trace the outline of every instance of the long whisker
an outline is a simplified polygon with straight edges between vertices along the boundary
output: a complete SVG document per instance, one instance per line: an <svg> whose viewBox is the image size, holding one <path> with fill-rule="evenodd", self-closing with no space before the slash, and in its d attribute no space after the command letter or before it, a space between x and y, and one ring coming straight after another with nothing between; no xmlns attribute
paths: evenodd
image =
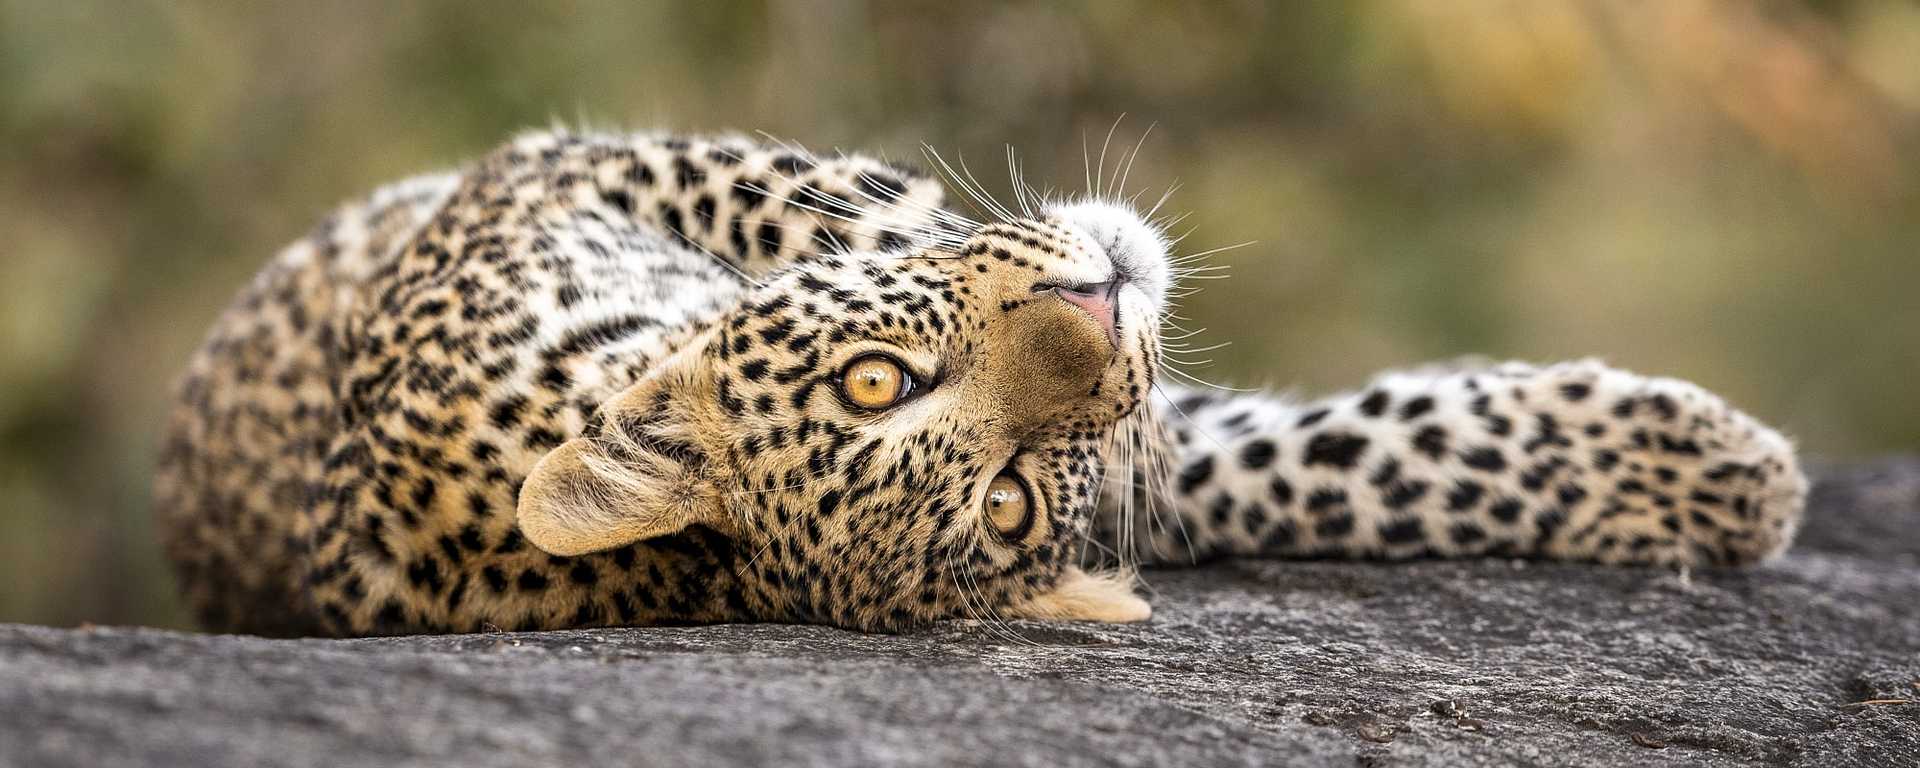
<svg viewBox="0 0 1920 768"><path fill-rule="evenodd" d="M1120 441L1119 453L1123 462L1122 467L1126 474L1125 488L1118 501L1118 510L1115 534L1120 563L1129 561L1133 544L1129 532L1132 522L1132 487L1134 471L1133 441L1132 436L1133 426L1129 421L1125 427L1116 434L1116 439Z"/></svg>
<svg viewBox="0 0 1920 768"><path fill-rule="evenodd" d="M977 212L990 219L1003 220L990 201L990 196L974 187L935 150L929 145L923 144L923 150L952 186L957 187L963 194L963 199Z"/></svg>
<svg viewBox="0 0 1920 768"><path fill-rule="evenodd" d="M1089 148L1086 134L1083 128L1082 135L1082 145L1083 173L1085 177L1085 196L1092 197L1094 193L1094 177L1088 152Z"/></svg>
<svg viewBox="0 0 1920 768"><path fill-rule="evenodd" d="M1163 346L1163 350L1169 349L1180 352L1187 353L1202 353L1216 350L1231 346L1232 342L1228 341L1225 341L1203 347L1191 348L1183 348L1167 346Z"/></svg>
<svg viewBox="0 0 1920 768"><path fill-rule="evenodd" d="M931 145L923 143L920 148L936 175L948 188L955 189L960 193L958 199L980 216L982 221L990 221L995 219L990 212L983 210L973 190L967 186L957 173Z"/></svg>
<svg viewBox="0 0 1920 768"><path fill-rule="evenodd" d="M949 555L949 566L956 575L956 585L961 589L962 597L969 607L969 612L990 632L1005 640L1019 644L1036 644L1027 638L1013 631L993 609L989 601L980 589L971 569L959 569L955 567L953 559ZM958 579L963 578L967 586L959 586Z"/></svg>
<svg viewBox="0 0 1920 768"><path fill-rule="evenodd" d="M716 253L690 236L682 235L678 241L700 252L719 264L751 286L757 289L766 287L763 283L727 259Z"/></svg>
<svg viewBox="0 0 1920 768"><path fill-rule="evenodd" d="M1239 388L1216 384L1169 365L1162 368L1168 372L1196 385L1227 392L1250 393L1258 391L1254 389Z"/></svg>
<svg viewBox="0 0 1920 768"><path fill-rule="evenodd" d="M843 198L832 198L833 206L842 210L828 210L809 201L802 201L757 183L736 181L733 186L757 193L804 210L859 225L871 226L880 231L902 236L911 241L927 242L939 235L931 235L929 228L904 226L871 218L858 218L871 213L870 209L862 208ZM914 208L908 208L876 199L854 185L854 192L896 211L906 211L910 216L931 214L937 217L952 214L930 206L918 205ZM796 176L769 169L775 176L791 183L801 190L809 189ZM795 153L812 156L804 150L768 135L770 141ZM943 242L934 238L930 244L939 245ZM863 172L862 177L872 178Z"/></svg>
<svg viewBox="0 0 1920 768"><path fill-rule="evenodd" d="M1155 387L1154 392L1160 395L1167 405L1191 427L1195 433L1205 438L1224 454L1227 450L1222 442L1201 427L1199 423L1188 414L1161 388Z"/></svg>
<svg viewBox="0 0 1920 768"><path fill-rule="evenodd" d="M925 223L932 227L946 226L969 231L978 228L979 224L966 217L943 208L913 201L911 206L900 203L898 197L894 200L884 200L855 185L852 191L882 209L915 217L933 219ZM877 186L876 178L864 170L858 174L857 179Z"/></svg>
<svg viewBox="0 0 1920 768"><path fill-rule="evenodd" d="M1149 210L1142 214L1142 218L1152 222L1155 216L1158 212L1182 186L1179 182L1175 182L1159 197ZM1165 227L1158 227L1164 231Z"/></svg>
<svg viewBox="0 0 1920 768"><path fill-rule="evenodd" d="M948 223L969 230L978 228L980 223L942 207L927 205L914 200L911 207L900 204L897 198L891 201L878 198L855 184L853 192L888 210L904 211L911 214L931 216ZM876 177L862 169L857 178L870 184L878 186Z"/></svg>
<svg viewBox="0 0 1920 768"><path fill-rule="evenodd" d="M1122 113L1111 126L1103 142L1099 156L1095 182L1103 195L1106 189L1104 184L1105 178L1105 160L1111 140L1120 123L1125 119L1126 114Z"/></svg>
<svg viewBox="0 0 1920 768"><path fill-rule="evenodd" d="M1181 257L1181 261L1189 261L1236 249L1253 245L1258 241L1246 241L1239 243L1215 248L1195 253L1187 254Z"/></svg>
<svg viewBox="0 0 1920 768"><path fill-rule="evenodd" d="M1013 146L1009 143L1006 147L1007 166L1009 182L1012 186L1016 201L1019 206L1024 217L1030 218L1034 216L1024 185L1021 181L1018 163Z"/></svg>
<svg viewBox="0 0 1920 768"><path fill-rule="evenodd" d="M763 185L736 181L736 186L753 191L805 210L858 225L864 225L905 238L908 242L953 251L965 246L966 233L978 228L978 222L950 210L909 200L909 204L878 198L857 184L850 185L850 191L882 210L901 215L912 220L909 225L872 218L873 208L862 208L843 198L832 198L833 210L777 192ZM777 145L797 154L810 157L812 153L797 145L761 131L761 135ZM807 189L797 176L770 169L776 177L784 179L803 191ZM878 186L873 175L861 169L856 178ZM851 159L841 151L841 159Z"/></svg>
<svg viewBox="0 0 1920 768"><path fill-rule="evenodd" d="M928 234L923 230L890 226L873 220L858 218L847 213L834 211L778 193L763 186L755 184L741 183L740 186L799 209L856 225L871 225L882 231L904 236L911 240L925 240ZM786 226L787 231L796 231Z"/></svg>
<svg viewBox="0 0 1920 768"><path fill-rule="evenodd" d="M971 593L963 585L959 569L955 563L953 556L949 555L947 559L947 569L951 580L960 599L960 606L965 612L968 619L977 623L985 624L973 601Z"/></svg>
<svg viewBox="0 0 1920 768"><path fill-rule="evenodd" d="M1167 513L1173 520L1190 562L1198 560L1193 544L1193 537L1184 525L1184 519L1177 509L1171 509L1171 504L1163 504L1162 507L1168 508ZM1158 515L1152 512L1155 499L1164 502L1168 500L1163 495L1165 485L1171 475L1171 458L1163 452L1160 456L1159 471L1155 473L1164 487L1160 494L1148 491L1150 514ZM1159 525L1164 530L1169 530L1163 520Z"/></svg>
<svg viewBox="0 0 1920 768"><path fill-rule="evenodd" d="M1157 126L1157 122L1151 124L1142 134L1126 161L1119 178L1118 193L1125 194L1126 184L1133 166L1139 155L1141 149L1153 130Z"/></svg>
<svg viewBox="0 0 1920 768"><path fill-rule="evenodd" d="M1018 218L1006 206L986 192L984 186L975 177L966 163L963 154L956 153L956 160L960 165L962 172L966 174L967 179L985 196L986 201L997 213L1003 221L1012 221Z"/></svg>

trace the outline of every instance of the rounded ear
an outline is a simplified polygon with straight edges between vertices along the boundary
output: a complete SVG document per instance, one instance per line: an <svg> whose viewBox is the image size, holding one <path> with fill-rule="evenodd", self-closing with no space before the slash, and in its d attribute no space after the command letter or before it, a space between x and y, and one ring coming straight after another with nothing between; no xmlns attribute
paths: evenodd
<svg viewBox="0 0 1920 768"><path fill-rule="evenodd" d="M1152 613L1150 605L1133 593L1130 578L1122 573L1090 574L1075 566L1068 566L1051 587L1011 607L1005 614L1010 617L1050 620L1087 621L1113 623L1132 623L1148 620Z"/></svg>
<svg viewBox="0 0 1920 768"><path fill-rule="evenodd" d="M669 375L655 375L625 391L602 406L587 434L557 447L538 462L520 489L516 521L527 540L549 554L569 556L617 548L639 540L676 533L693 524L716 525L725 519L721 492L707 479L707 459L694 435L692 414L681 404L692 400L671 390L689 383Z"/></svg>

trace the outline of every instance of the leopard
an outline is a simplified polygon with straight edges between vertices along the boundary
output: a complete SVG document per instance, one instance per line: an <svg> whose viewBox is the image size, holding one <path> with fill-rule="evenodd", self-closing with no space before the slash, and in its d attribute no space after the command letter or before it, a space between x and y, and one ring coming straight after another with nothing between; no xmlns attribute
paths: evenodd
<svg viewBox="0 0 1920 768"><path fill-rule="evenodd" d="M156 462L153 503L160 542L193 617L206 630L274 636L357 636L748 622L821 624L897 633L949 620L1139 622L1153 615L1139 584L1145 570L1231 557L1382 559L1483 556L1674 568L1753 566L1785 550L1799 528L1807 484L1789 439L1694 383L1631 373L1592 359L1547 365L1468 361L1387 372L1357 390L1319 398L1208 387L1169 375L1171 303L1194 270L1161 219L1118 194L1017 194L1017 204L956 205L948 190L979 191L977 183L864 153L824 153L745 135L555 129L527 132L462 167L393 183L339 207L267 263L219 316L179 378Z"/></svg>

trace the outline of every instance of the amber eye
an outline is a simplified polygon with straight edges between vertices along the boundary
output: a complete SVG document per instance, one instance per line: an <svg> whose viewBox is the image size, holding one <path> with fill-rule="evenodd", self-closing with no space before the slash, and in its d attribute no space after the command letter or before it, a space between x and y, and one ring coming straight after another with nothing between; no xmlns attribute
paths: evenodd
<svg viewBox="0 0 1920 768"><path fill-rule="evenodd" d="M847 400L860 407L870 409L882 409L897 404L913 390L913 380L904 368L896 361L885 356L872 355L858 359L846 367L842 377L842 388Z"/></svg>
<svg viewBox="0 0 1920 768"><path fill-rule="evenodd" d="M1010 541L1017 541L1023 537L1032 524L1033 505L1030 494L1024 483L1014 477L1003 474L997 476L990 482L983 504L987 520L1002 537Z"/></svg>

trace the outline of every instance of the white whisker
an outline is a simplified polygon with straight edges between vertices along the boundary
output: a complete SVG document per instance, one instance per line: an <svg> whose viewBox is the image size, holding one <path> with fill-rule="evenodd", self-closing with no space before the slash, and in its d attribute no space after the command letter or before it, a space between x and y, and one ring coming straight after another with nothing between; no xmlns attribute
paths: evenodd
<svg viewBox="0 0 1920 768"><path fill-rule="evenodd" d="M1255 389L1237 388L1212 383L1190 373L1183 371L1171 366L1165 366L1164 370L1180 378L1201 386L1222 391L1241 393L1250 393L1259 391Z"/></svg>
<svg viewBox="0 0 1920 768"><path fill-rule="evenodd" d="M935 150L929 145L923 144L923 150L951 185L958 188L962 193L963 200L977 212L990 219L1005 220L994 208L989 196L982 190L976 189Z"/></svg>
<svg viewBox="0 0 1920 768"><path fill-rule="evenodd" d="M1106 195L1105 178L1105 160L1111 140L1120 123L1124 120L1126 115L1122 113L1111 126L1103 142L1099 156L1095 182L1102 195Z"/></svg>
<svg viewBox="0 0 1920 768"><path fill-rule="evenodd" d="M1151 124L1143 133L1133 149L1131 155L1127 158L1123 169L1119 177L1118 192L1124 194L1126 186L1132 167L1137 160L1142 147L1157 125L1157 122Z"/></svg>
<svg viewBox="0 0 1920 768"><path fill-rule="evenodd" d="M979 182L965 162L964 155L956 152L956 160L959 164L961 170L973 185L975 189L980 191L988 205L995 211L1002 221L1012 221L1019 218L1012 213L1012 211L986 191L984 185Z"/></svg>
<svg viewBox="0 0 1920 768"><path fill-rule="evenodd" d="M1184 260L1192 260L1256 244L1257 241L1247 241L1231 245L1219 247L1186 255L1181 258Z"/></svg>
<svg viewBox="0 0 1920 768"><path fill-rule="evenodd" d="M1154 217L1158 212L1182 186L1179 182L1175 182L1170 186L1142 216L1142 218L1150 222L1154 221ZM1165 227L1157 224L1156 227L1164 231Z"/></svg>

